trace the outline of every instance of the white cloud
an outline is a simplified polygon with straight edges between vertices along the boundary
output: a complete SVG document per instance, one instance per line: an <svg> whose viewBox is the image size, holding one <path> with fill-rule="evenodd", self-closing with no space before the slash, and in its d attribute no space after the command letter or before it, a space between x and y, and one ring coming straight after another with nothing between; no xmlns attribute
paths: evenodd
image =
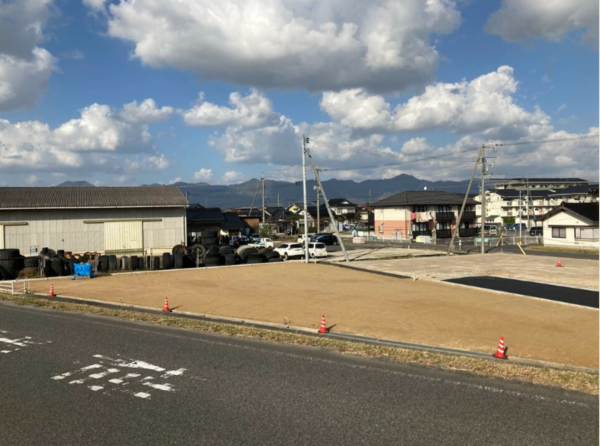
<svg viewBox="0 0 600 446"><path fill-rule="evenodd" d="M556 0L552 1L548 0L503 0L501 8L490 16L485 28L488 33L500 35L507 42L519 42L534 39L543 39L551 41L559 41L569 32L577 30L585 30L582 41L594 48L598 49L599 25L599 5L598 0L572 0L566 1Z"/></svg>
<svg viewBox="0 0 600 446"><path fill-rule="evenodd" d="M100 171L114 173L126 171L132 172L150 169L165 169L169 164L167 159L159 153L150 135L148 125L144 123L132 123L123 120L106 105L93 104L81 110L80 118L72 119L52 130L47 124L37 121L27 121L14 123L0 118L0 172L9 173L28 173L41 172L53 174L74 171L93 173Z"/></svg>
<svg viewBox="0 0 600 446"><path fill-rule="evenodd" d="M562 112L567 106L567 105L568 104L564 103L562 104L558 107L557 112L558 113Z"/></svg>
<svg viewBox="0 0 600 446"><path fill-rule="evenodd" d="M11 2L0 2L0 111L12 110L32 107L48 87L51 74L56 70L56 59L46 50L37 45L43 40L43 27L52 13L53 0L23 0Z"/></svg>
<svg viewBox="0 0 600 446"><path fill-rule="evenodd" d="M163 106L162 108L158 108L154 100L149 98L139 104L135 101L124 105L119 114L120 117L124 120L131 123L154 123L164 121L174 112L174 108L167 106Z"/></svg>
<svg viewBox="0 0 600 446"><path fill-rule="evenodd" d="M321 101L321 108L340 124L357 129L385 132L420 131L435 129L443 129L458 133L464 133L482 131L493 128L526 124L539 118L533 116L514 103L513 95L517 90L518 83L513 76L513 68L503 65L497 71L483 75L469 82L463 81L456 83L439 83L428 86L422 94L414 96L390 112L391 106L382 96L368 94L361 90L349 90L325 93Z"/></svg>
<svg viewBox="0 0 600 446"><path fill-rule="evenodd" d="M82 0L84 5L91 9L92 11L96 13L103 12L105 11L105 5L107 0Z"/></svg>
<svg viewBox="0 0 600 446"><path fill-rule="evenodd" d="M375 0L368 2L360 0L330 0L326 2L315 0L224 0L217 2L210 0L136 0L110 4L108 11L108 35L134 42L133 55L145 64L156 67L169 66L194 72L207 79L264 87L303 88L316 91L361 87L375 91L394 91L425 84L433 79L439 58L431 42L433 36L452 33L460 25L460 15L453 0Z"/></svg>
<svg viewBox="0 0 600 446"><path fill-rule="evenodd" d="M252 88L250 94L245 97L236 92L230 94L229 99L230 107L221 106L205 101L203 92L200 94L198 103L190 109L183 112L183 117L186 124L196 126L218 126L234 124L246 127L264 124L268 120L272 113L272 103L260 92Z"/></svg>
<svg viewBox="0 0 600 446"><path fill-rule="evenodd" d="M234 171L226 171L220 180L220 183L225 184L233 184L241 182L244 178L244 174Z"/></svg>
<svg viewBox="0 0 600 446"><path fill-rule="evenodd" d="M195 172L194 175L194 179L195 179L201 182L209 182L213 179L214 175L212 169L205 168L201 168L201 169Z"/></svg>

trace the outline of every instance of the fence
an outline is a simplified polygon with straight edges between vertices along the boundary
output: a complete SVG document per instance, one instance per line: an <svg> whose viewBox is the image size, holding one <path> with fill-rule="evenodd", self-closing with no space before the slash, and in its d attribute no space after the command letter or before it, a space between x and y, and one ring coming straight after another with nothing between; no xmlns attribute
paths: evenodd
<svg viewBox="0 0 600 446"><path fill-rule="evenodd" d="M538 245L543 244L543 237L539 236L524 236L520 237L516 236L506 236L501 238L499 237L484 237L484 246L508 246L515 245L519 244L523 246L532 245ZM472 240L474 240L474 246L481 246L481 237L477 237Z"/></svg>
<svg viewBox="0 0 600 446"><path fill-rule="evenodd" d="M23 295L27 293L28 289L28 282L24 281L18 281L12 280L14 281L4 281L0 282L0 293L8 294L13 295Z"/></svg>

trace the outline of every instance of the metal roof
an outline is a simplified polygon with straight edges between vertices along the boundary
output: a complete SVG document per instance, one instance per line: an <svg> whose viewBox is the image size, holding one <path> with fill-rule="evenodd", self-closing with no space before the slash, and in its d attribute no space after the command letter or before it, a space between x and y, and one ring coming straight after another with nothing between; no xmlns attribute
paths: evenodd
<svg viewBox="0 0 600 446"><path fill-rule="evenodd" d="M374 207L426 205L461 205L464 199L464 195L445 192L443 191L406 191L378 201L371 205ZM469 198L466 204L471 205L477 204L476 202Z"/></svg>
<svg viewBox="0 0 600 446"><path fill-rule="evenodd" d="M223 213L219 207L207 208L200 205L195 205L186 209L186 215L188 222L223 222L225 218Z"/></svg>
<svg viewBox="0 0 600 446"><path fill-rule="evenodd" d="M5 187L0 189L0 209L39 209L106 208L159 207L183 207L187 205L187 200L178 188L172 187Z"/></svg>

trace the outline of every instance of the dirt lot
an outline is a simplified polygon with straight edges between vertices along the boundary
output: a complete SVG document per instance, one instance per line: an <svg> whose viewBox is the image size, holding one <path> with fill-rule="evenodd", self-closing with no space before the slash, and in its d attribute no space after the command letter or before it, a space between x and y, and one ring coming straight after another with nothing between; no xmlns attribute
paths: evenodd
<svg viewBox="0 0 600 446"><path fill-rule="evenodd" d="M326 315L328 325L335 325L333 330L399 340L483 351L494 352L501 334L505 335L510 355L598 368L598 311L516 296L499 294L429 281L413 281L342 269L334 266L296 263L118 275L87 280L54 279L30 282L34 291L47 293L51 282L59 295L127 303L160 308L166 295L176 310L278 323L283 323L286 316L292 325L318 329L322 312Z"/></svg>
<svg viewBox="0 0 600 446"><path fill-rule="evenodd" d="M558 258L542 256L523 256L512 254L495 253L482 255L478 254L461 255L449 257L445 256L405 259L361 261L352 264L353 266L369 270L380 271L412 277L413 271L418 279L443 280L460 277L490 275L536 281L556 284L594 289L598 289L599 281L599 262L594 260L570 259L562 259L562 269L555 266Z"/></svg>

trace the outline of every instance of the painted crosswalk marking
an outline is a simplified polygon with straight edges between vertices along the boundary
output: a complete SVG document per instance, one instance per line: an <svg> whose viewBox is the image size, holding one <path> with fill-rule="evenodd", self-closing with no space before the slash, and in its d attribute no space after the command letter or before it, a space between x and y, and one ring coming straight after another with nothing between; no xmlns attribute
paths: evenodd
<svg viewBox="0 0 600 446"><path fill-rule="evenodd" d="M76 386L80 385L92 391L107 394L118 392L125 393L143 399L151 399L153 389L165 392L176 392L175 386L166 380L183 376L186 369L180 368L171 370L140 360L108 357L104 355L97 354L92 356L94 363L77 369L52 376L51 379L55 381L62 381L69 377L68 384ZM138 371L142 373L134 373Z"/></svg>

